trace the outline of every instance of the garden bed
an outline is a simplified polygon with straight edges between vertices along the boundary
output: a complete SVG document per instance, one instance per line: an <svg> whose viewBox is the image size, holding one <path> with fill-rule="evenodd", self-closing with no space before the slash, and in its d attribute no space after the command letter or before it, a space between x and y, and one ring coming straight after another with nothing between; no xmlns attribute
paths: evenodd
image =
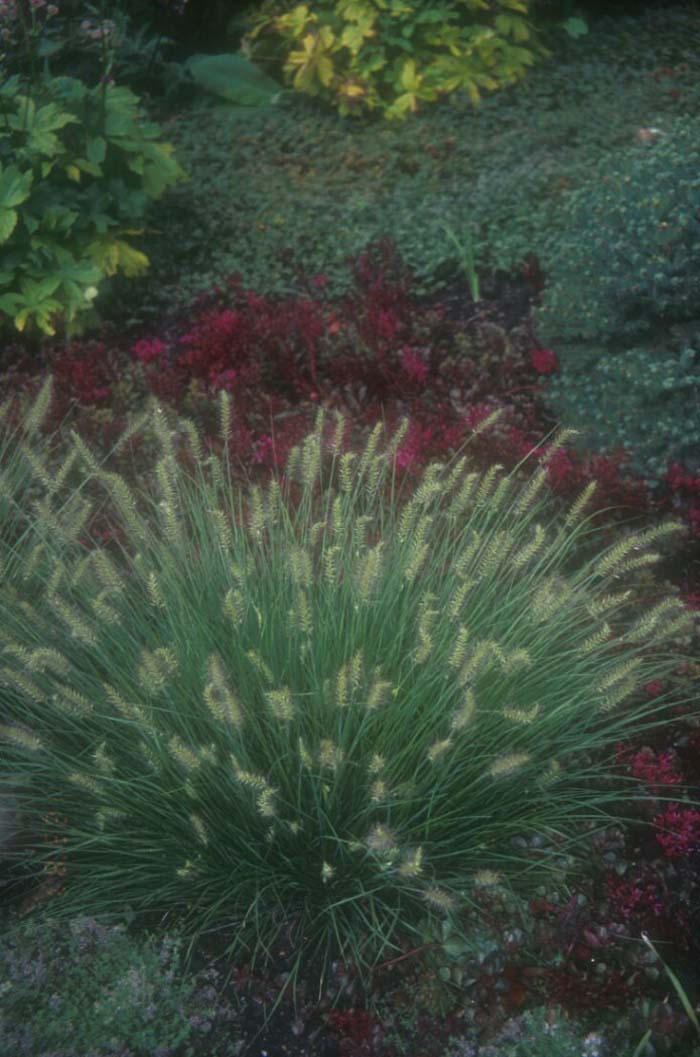
<svg viewBox="0 0 700 1057"><path fill-rule="evenodd" d="M22 396L10 419L19 422L48 372L54 377L54 400L44 433L58 436L51 465L59 467L72 426L106 457L125 426L159 401L171 423L183 413L201 430L210 452L224 454L217 432L217 394L229 392L233 414L228 450L238 481L266 484L312 427L319 407L349 417L348 445L359 451L381 418L391 430L406 414L412 422L397 459L409 493L432 460L447 460L494 409L503 413L497 426L474 439L469 454L480 472L499 462L508 472L525 461L523 476L543 459L559 517L593 478L599 486L592 504L607 545L675 515L686 525L680 540L638 584L645 602L674 591L692 609L700 609L700 474L673 461L655 487L629 469L630 452L562 447L548 458L556 415L547 399L547 381L559 371L562 352L539 338L537 311L546 296L561 199L583 181L592 153L634 150L638 128L699 114L700 96L692 71L675 71L691 45L660 12L616 33L603 22L586 98L564 107L564 85L585 83L571 73L585 46L573 41L567 63L487 101L477 116L458 103L429 109L404 130L367 127L356 131L312 107L236 119L212 107L174 116L171 133L195 178L152 214L160 235L144 240L154 276L140 288L118 281L100 303L104 325L83 340L7 344L0 365L4 394ZM646 930L696 1003L700 890L700 826L691 799L650 812L631 806L627 828L580 836L593 866L587 882L517 901L505 889L485 890L464 928L473 944L466 949L448 932L427 935L381 965L366 990L353 966L337 960L320 990L310 978L299 980L295 1002L274 1006L289 973L291 943L280 943L264 971L226 958L226 935L201 941L187 969L205 974L185 996L167 919L138 920L128 933L109 936L92 921L31 933L3 951L8 972L0 996L12 1012L7 1045L27 1057L44 1057L23 1018L47 1031L46 1051L64 1056L54 1030L91 1014L74 997L97 967L102 999L90 1042L100 1057L174 1057L258 1053L319 1057L399 1057L421 1045L421 1057L490 1057L622 1053L598 1041L598 1031L633 1052L643 1011L658 1054L693 1053L693 1033L656 957L640 940ZM620 739L616 767L633 785L671 799L681 783L695 803L700 789L698 719L685 703L672 723L639 739ZM479 300L436 234L442 221L463 233L476 217L475 240L484 249ZM114 458L117 470L138 488L154 486L151 438L139 428ZM645 701L669 691L686 703L697 684L698 664L679 665L669 685L648 683ZM85 532L108 547L120 539L112 511L103 506ZM536 107L542 118L527 158L522 158L522 115ZM24 898L48 914L59 886L53 878ZM134 1018L112 1045L106 1036L127 1004ZM152 927L160 951L137 954L146 927ZM74 968L73 994L61 994L61 977ZM396 230L396 242L382 237L381 216ZM663 62L673 73L652 78ZM463 194L469 172L479 176Z"/></svg>

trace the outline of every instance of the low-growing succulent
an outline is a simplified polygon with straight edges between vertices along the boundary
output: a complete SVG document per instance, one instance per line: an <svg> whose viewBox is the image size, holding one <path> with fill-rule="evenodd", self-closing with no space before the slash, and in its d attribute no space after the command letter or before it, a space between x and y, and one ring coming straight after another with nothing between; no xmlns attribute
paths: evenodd
<svg viewBox="0 0 700 1057"><path fill-rule="evenodd" d="M476 1043L467 1039L454 1041L446 1057L630 1057L618 1049L613 1051L603 1033L587 1029L545 1009L538 1009L509 1020L494 1039L484 1043Z"/></svg>
<svg viewBox="0 0 700 1057"><path fill-rule="evenodd" d="M571 193L561 208L567 231L557 237L557 248L550 258L552 275L536 320L546 342L553 344L564 363L583 344L598 344L602 355L640 340L668 338L671 327L694 320L700 283L697 259L699 232L696 216L700 199L700 179L698 175L697 121L689 117L665 121L657 141L647 144L632 141L627 148L603 158L591 169L591 178L585 187Z"/></svg>
<svg viewBox="0 0 700 1057"><path fill-rule="evenodd" d="M29 868L37 881L60 870L62 890L51 903L56 914L113 913L124 907L176 915L193 938L211 930L227 930L231 950L267 962L288 951L292 984L304 959L322 968L338 956L365 971L419 933L424 919L456 918L480 887L506 881L525 892L544 877L587 868L576 848L581 823L610 825L632 793L615 769L612 748L624 735L661 725L666 718L666 698L637 695L638 689L674 670L695 624L691 613L673 597L646 608L635 576L660 557L649 548L679 531L672 521L622 538L593 558L577 557L578 547L595 533L584 513L595 486L591 484L566 513L554 513L546 500L547 460L526 482L494 465L483 474L471 469L468 455L428 466L408 499L396 485L396 454L408 421L382 447L380 423L361 452L346 449L342 415L329 426L325 413L268 487L233 488L230 469L231 400L224 390L219 398L220 447L207 453L197 429L153 406L149 426L160 451L138 494L73 435L88 498L110 508L120 539L113 547L79 544L81 529L62 516L53 492L45 500L43 545L55 544L43 594L29 606L20 600L17 568L0 582L5 614L1 631L4 752L12 767L34 790L21 803L33 840ZM535 833L546 837L535 856L519 850L512 838Z"/></svg>
<svg viewBox="0 0 700 1057"><path fill-rule="evenodd" d="M181 971L183 939L176 934L132 939L123 923L103 924L83 914L67 923L55 920L46 912L38 918L4 923L0 946L0 1049L17 1057L121 1057L139 1057L144 1054L166 1057L195 1052L185 1043L207 1036L218 1016L230 1019L232 1009L218 999L211 969L190 978Z"/></svg>
<svg viewBox="0 0 700 1057"><path fill-rule="evenodd" d="M611 353L579 363L568 363L565 351L562 356L564 363L558 375L546 382L544 398L568 424L581 430L577 446L585 450L609 451L622 448L629 454L632 469L651 487L658 488L673 463L681 464L692 473L700 470L700 355L695 347L676 341Z"/></svg>

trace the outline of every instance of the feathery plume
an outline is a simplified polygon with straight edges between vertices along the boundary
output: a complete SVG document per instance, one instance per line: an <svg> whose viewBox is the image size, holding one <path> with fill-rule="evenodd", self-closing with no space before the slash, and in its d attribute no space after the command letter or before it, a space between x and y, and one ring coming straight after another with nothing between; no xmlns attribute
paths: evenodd
<svg viewBox="0 0 700 1057"><path fill-rule="evenodd" d="M274 682L274 677L271 670L258 651L252 650L246 651L246 656L257 670L269 684Z"/></svg>
<svg viewBox="0 0 700 1057"><path fill-rule="evenodd" d="M228 451L231 433L231 397L227 390L223 388L219 390L218 399L219 425L219 431L223 444L223 452Z"/></svg>
<svg viewBox="0 0 700 1057"><path fill-rule="evenodd" d="M422 847L411 850L404 850L398 869L399 876L408 878L420 876L423 869L423 863L424 853Z"/></svg>
<svg viewBox="0 0 700 1057"><path fill-rule="evenodd" d="M488 773L493 777L497 778L507 776L513 773L530 761L531 757L529 753L512 753L504 756L494 761L488 769Z"/></svg>
<svg viewBox="0 0 700 1057"><path fill-rule="evenodd" d="M477 887L491 887L499 885L502 879L501 876L497 873L488 869L483 869L473 874L473 884Z"/></svg>
<svg viewBox="0 0 700 1057"><path fill-rule="evenodd" d="M589 482L584 490L571 506L564 520L563 525L564 529L570 529L579 521L585 508L596 491L598 486L596 481L594 480Z"/></svg>
<svg viewBox="0 0 700 1057"><path fill-rule="evenodd" d="M80 772L74 772L68 775L68 781L78 786L95 795L100 795L103 791L98 782L87 775Z"/></svg>
<svg viewBox="0 0 700 1057"><path fill-rule="evenodd" d="M476 701L475 694L471 688L466 691L464 704L457 711L454 715L451 722L451 729L457 731L464 729L470 723L476 712Z"/></svg>
<svg viewBox="0 0 700 1057"><path fill-rule="evenodd" d="M368 712L374 711L382 705L387 692L391 689L391 682L384 680L380 678L380 669L378 666L375 670L374 680L368 694L367 703L366 707Z"/></svg>
<svg viewBox="0 0 700 1057"><path fill-rule="evenodd" d="M236 588L230 588L225 594L222 607L225 614L235 627L240 627L245 617L245 601L242 592Z"/></svg>
<svg viewBox="0 0 700 1057"><path fill-rule="evenodd" d="M382 570L382 557L385 545L384 541L380 540L377 545L359 558L360 567L358 581L359 600L364 603L369 602L378 585Z"/></svg>
<svg viewBox="0 0 700 1057"><path fill-rule="evenodd" d="M453 913L457 907L457 901L451 894L436 886L428 886L423 893L423 899L434 907L447 915Z"/></svg>
<svg viewBox="0 0 700 1057"><path fill-rule="evenodd" d="M336 771L344 759L344 751L339 747L330 739L321 739L319 751L319 762L321 766Z"/></svg>
<svg viewBox="0 0 700 1057"><path fill-rule="evenodd" d="M239 730L243 724L243 715L239 704L227 681L220 657L216 654L211 654L208 660L208 675L209 679L204 691L205 702L211 713L218 722L224 724L230 724Z"/></svg>
<svg viewBox="0 0 700 1057"><path fill-rule="evenodd" d="M171 649L162 647L152 651L143 648L140 655L141 662L137 670L138 681L142 688L149 694L159 694L177 672L179 667L176 655Z"/></svg>
<svg viewBox="0 0 700 1057"><path fill-rule="evenodd" d="M186 746L182 740L177 735L173 735L168 742L169 751L172 757L188 771L192 771L198 769L201 765L202 761L200 756L194 751Z"/></svg>
<svg viewBox="0 0 700 1057"><path fill-rule="evenodd" d="M428 760L432 763L436 762L452 745L452 739L448 737L444 739L436 741L429 749L427 753Z"/></svg>
<svg viewBox="0 0 700 1057"><path fill-rule="evenodd" d="M1 724L0 727L0 737L9 742L16 745L21 748L35 752L43 749L44 745L40 737L25 729L16 725Z"/></svg>
<svg viewBox="0 0 700 1057"><path fill-rule="evenodd" d="M592 652L607 641L611 633L612 629L608 623L605 621L598 631L589 636L580 646L578 652L584 655Z"/></svg>
<svg viewBox="0 0 700 1057"><path fill-rule="evenodd" d="M278 690L269 691L264 693L265 699L274 717L282 722L289 722L294 719L296 712L290 688L286 686Z"/></svg>
<svg viewBox="0 0 700 1057"><path fill-rule="evenodd" d="M199 815L192 812L189 817L192 826L200 843L206 846L208 845L209 841L207 830L203 821Z"/></svg>
<svg viewBox="0 0 700 1057"><path fill-rule="evenodd" d="M369 851L381 855L398 852L398 842L396 837L392 830L387 826L378 822L372 829L366 838L365 845Z"/></svg>
<svg viewBox="0 0 700 1057"><path fill-rule="evenodd" d="M537 523L534 528L534 538L522 547L512 556L511 563L514 568L520 569L540 551L546 539L546 534L544 528Z"/></svg>
<svg viewBox="0 0 700 1057"><path fill-rule="evenodd" d="M528 710L511 707L506 707L501 710L501 715L505 718L515 723L522 725L530 725L535 721L541 710L541 706L538 704Z"/></svg>

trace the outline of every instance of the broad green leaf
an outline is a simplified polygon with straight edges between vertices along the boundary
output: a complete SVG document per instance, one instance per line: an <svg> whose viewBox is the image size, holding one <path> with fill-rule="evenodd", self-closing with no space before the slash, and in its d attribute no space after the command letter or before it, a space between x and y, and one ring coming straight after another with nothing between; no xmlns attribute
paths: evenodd
<svg viewBox="0 0 700 1057"><path fill-rule="evenodd" d="M97 265L87 263L83 260L77 261L74 260L63 263L55 274L61 283L75 283L84 286L89 286L100 281L102 274Z"/></svg>
<svg viewBox="0 0 700 1057"><path fill-rule="evenodd" d="M3 82L5 83L0 84L0 97L8 97L14 101L17 97L18 90L20 86L20 80L18 75L14 75Z"/></svg>
<svg viewBox="0 0 700 1057"><path fill-rule="evenodd" d="M568 19L561 24L566 33L571 37L574 38L585 35L589 32L589 28L585 20L579 17L573 17Z"/></svg>
<svg viewBox="0 0 700 1057"><path fill-rule="evenodd" d="M9 123L12 128L17 131L24 131L29 130L33 126L36 109L35 103L29 97L21 95L16 97L16 102L18 107L17 113L9 116Z"/></svg>
<svg viewBox="0 0 700 1057"><path fill-rule="evenodd" d="M51 40L43 36L39 41L37 47L37 53L40 58L48 58L62 50L64 43L63 41Z"/></svg>
<svg viewBox="0 0 700 1057"><path fill-rule="evenodd" d="M188 179L187 174L174 159L169 156L168 145L152 144L147 152L149 163L144 166L143 175L143 190L151 197L158 198L168 188L179 181Z"/></svg>
<svg viewBox="0 0 700 1057"><path fill-rule="evenodd" d="M306 28L307 23L317 21L317 16L310 12L307 4L300 4L287 14L279 16L274 20L276 30L283 32L288 31L292 38L299 38Z"/></svg>
<svg viewBox="0 0 700 1057"><path fill-rule="evenodd" d="M144 166L145 162L143 156L137 156L126 160L127 168L138 175L144 175Z"/></svg>
<svg viewBox="0 0 700 1057"><path fill-rule="evenodd" d="M74 115L61 110L55 103L50 103L41 107L36 113L33 123L33 129L44 132L51 132L62 128L69 124L79 123L79 119Z"/></svg>
<svg viewBox="0 0 700 1057"><path fill-rule="evenodd" d="M33 180L33 175L31 170L22 173L16 166L8 166L0 175L0 207L11 209L21 204L29 198Z"/></svg>
<svg viewBox="0 0 700 1057"><path fill-rule="evenodd" d="M145 254L135 249L122 240L108 237L91 243L86 250L105 275L114 276L120 268L127 277L134 277L144 272L149 266L150 262Z"/></svg>
<svg viewBox="0 0 700 1057"><path fill-rule="evenodd" d="M105 133L108 138L117 138L129 135L133 130L133 118L132 114L113 109L110 109L105 116L104 129Z"/></svg>
<svg viewBox="0 0 700 1057"><path fill-rule="evenodd" d="M408 59L404 64L401 76L401 84L407 92L415 92L421 85L422 77L416 73L416 65L414 59Z"/></svg>
<svg viewBox="0 0 700 1057"><path fill-rule="evenodd" d="M50 276L38 282L31 288L32 298L38 302L43 301L56 291L60 283L60 279L55 276Z"/></svg>
<svg viewBox="0 0 700 1057"><path fill-rule="evenodd" d="M51 86L52 94L59 95L64 102L83 102L88 91L88 87L84 82L77 78L65 76L51 78Z"/></svg>
<svg viewBox="0 0 700 1057"><path fill-rule="evenodd" d="M126 276L130 278L140 275L149 268L150 263L148 257L144 253L133 248L127 243L120 241L119 245L120 251L120 266Z"/></svg>
<svg viewBox="0 0 700 1057"><path fill-rule="evenodd" d="M280 92L282 87L241 54L195 55L186 60L185 65L198 85L207 91L239 106L268 106Z"/></svg>
<svg viewBox="0 0 700 1057"><path fill-rule="evenodd" d="M354 56L357 54L363 45L365 38L370 38L375 35L374 25L376 21L377 16L376 12L365 12L362 16L357 18L356 24L346 26L342 33L340 41L341 45L348 48Z"/></svg>
<svg viewBox="0 0 700 1057"><path fill-rule="evenodd" d="M60 149L60 143L57 136L52 132L48 132L32 129L29 134L28 143L29 148L38 153L42 153L48 156L53 156L59 153Z"/></svg>
<svg viewBox="0 0 700 1057"><path fill-rule="evenodd" d="M68 209L59 205L55 205L45 209L42 213L41 218L41 227L43 231L57 232L68 232L78 218L79 214L74 210Z"/></svg>
<svg viewBox="0 0 700 1057"><path fill-rule="evenodd" d="M103 171L100 166L85 158L74 158L74 164L77 169L90 175L96 177L103 177Z"/></svg>
<svg viewBox="0 0 700 1057"><path fill-rule="evenodd" d="M18 293L9 293L0 296L0 310L14 317L19 309L22 302L22 299Z"/></svg>
<svg viewBox="0 0 700 1057"><path fill-rule="evenodd" d="M101 137L98 136L89 138L86 148L86 153L87 157L95 166L99 166L104 162L106 155L106 141Z"/></svg>
<svg viewBox="0 0 700 1057"><path fill-rule="evenodd" d="M16 227L18 216L14 210L4 208L0 210L0 243L6 241L11 235Z"/></svg>
<svg viewBox="0 0 700 1057"><path fill-rule="evenodd" d="M517 41L529 39L530 33L525 22L520 17L502 14L496 16L495 23L497 31L505 36L511 36Z"/></svg>

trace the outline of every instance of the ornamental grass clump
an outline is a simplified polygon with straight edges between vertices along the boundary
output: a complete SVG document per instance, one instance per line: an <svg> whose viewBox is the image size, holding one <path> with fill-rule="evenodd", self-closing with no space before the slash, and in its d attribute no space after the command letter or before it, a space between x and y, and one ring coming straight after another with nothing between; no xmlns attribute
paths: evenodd
<svg viewBox="0 0 700 1057"><path fill-rule="evenodd" d="M27 596L32 585L40 582L45 570L44 565L48 553L47 538L51 539L51 549L55 548L59 537L75 538L81 531L88 513L86 503L77 490L68 492L66 482L72 479L78 455L76 451L70 451L57 467L55 453L56 437L47 433L45 427L53 396L53 379L49 377L22 418L18 422L13 399L9 399L0 406L0 586L9 590L12 584ZM50 470L47 463L53 452L54 469ZM59 511L64 523L59 529L57 518Z"/></svg>
<svg viewBox="0 0 700 1057"><path fill-rule="evenodd" d="M207 453L194 425L181 419L176 431L156 405L149 422L159 453L138 497L124 479L104 468L76 433L72 441L91 495L101 491L120 530L120 546L80 548L60 538L44 594L31 614L7 591L4 599L2 752L33 793L24 806L37 832L31 867L36 878L62 864L65 887L52 901L52 913L108 915L130 908L178 918L192 938L221 929L231 951L262 962L291 951L291 980L308 958L319 970L338 956L366 971L419 935L427 919L459 915L482 883L511 883L520 890L577 867L576 838L583 823L605 826L620 816L632 783L616 776L614 745L630 733L659 725L667 718L663 698L635 699L636 690L679 665L678 643L693 632L692 614L673 598L651 608L638 605L634 574L659 556L649 548L679 530L673 522L624 538L592 560L577 560L577 545L593 531L584 513L592 485L565 515L554 515L546 499L546 464L526 482L496 466L484 474L472 469L467 455L429 466L409 497L397 482L397 452L409 425L405 420L385 445L378 424L362 452L343 450L344 418L318 415L316 429L291 453L285 475L243 491L233 485L227 453L231 426L231 398L223 391L219 405L224 454ZM544 836L546 848L534 861L521 837Z"/></svg>

